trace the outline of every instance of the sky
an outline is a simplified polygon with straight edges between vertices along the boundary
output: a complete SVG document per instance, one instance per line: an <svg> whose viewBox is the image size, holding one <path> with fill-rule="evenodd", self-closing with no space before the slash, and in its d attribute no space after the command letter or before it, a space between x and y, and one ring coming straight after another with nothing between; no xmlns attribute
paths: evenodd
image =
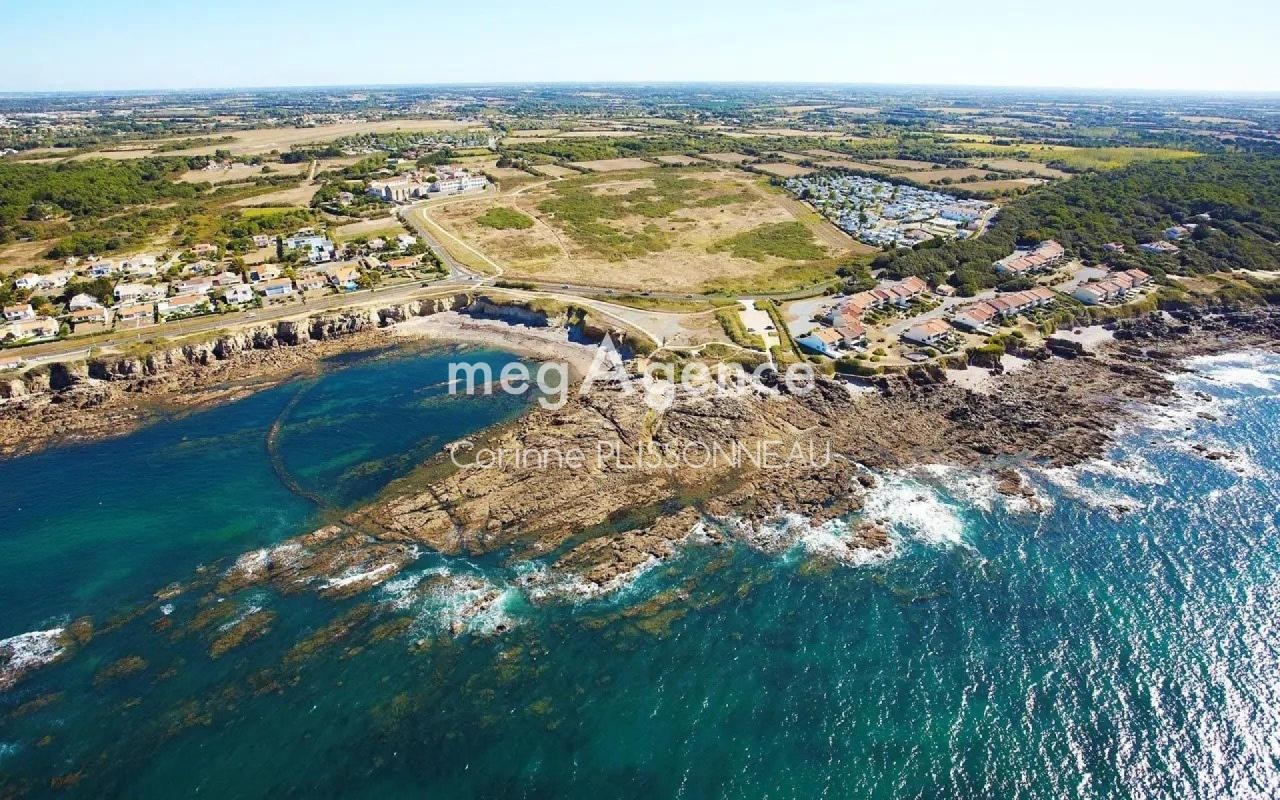
<svg viewBox="0 0 1280 800"><path fill-rule="evenodd" d="M1209 4L1187 0L1069 0L1065 2L918 0L733 0L519 0L399 0L168 0L0 0L0 18L8 32L0 49L0 91L96 90L518 82L634 82L703 81L856 83L1264 92L1280 91L1280 1L1226 0Z"/></svg>

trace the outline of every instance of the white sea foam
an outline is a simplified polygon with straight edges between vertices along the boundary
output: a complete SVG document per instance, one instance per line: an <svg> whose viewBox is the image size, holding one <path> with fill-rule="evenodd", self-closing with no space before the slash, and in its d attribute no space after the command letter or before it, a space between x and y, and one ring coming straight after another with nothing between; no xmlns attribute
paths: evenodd
<svg viewBox="0 0 1280 800"><path fill-rule="evenodd" d="M1037 470L1037 475L1057 488L1063 494L1076 500L1091 508L1108 512L1113 517L1140 509L1144 505L1133 497L1118 490L1087 486L1080 479L1096 469L1097 465L1092 463L1068 467L1044 468Z"/></svg>
<svg viewBox="0 0 1280 800"><path fill-rule="evenodd" d="M1236 388L1254 388L1270 392L1280 384L1280 361L1275 354L1255 351L1210 355L1189 359L1186 364L1196 374L1211 382Z"/></svg>
<svg viewBox="0 0 1280 800"><path fill-rule="evenodd" d="M165 603L160 608L161 613L166 616L171 615L175 609L174 604L170 603Z"/></svg>
<svg viewBox="0 0 1280 800"><path fill-rule="evenodd" d="M1052 507L1052 500L1035 490L1035 486L1025 483L1026 476L1019 473L1030 495L1016 494L1007 496L998 490L996 476L986 471L979 471L951 465L931 464L920 466L912 470L910 474L922 476L931 483L941 486L950 497L962 499L965 504L989 513L999 507L1011 513L1026 513L1043 512Z"/></svg>
<svg viewBox="0 0 1280 800"><path fill-rule="evenodd" d="M887 526L892 531L901 533L926 544L937 547L967 546L964 537L964 522L957 507L944 500L937 491L905 473L893 472L881 476L880 482L866 493L862 513L865 519Z"/></svg>
<svg viewBox="0 0 1280 800"><path fill-rule="evenodd" d="M321 585L321 589L328 589L339 588L367 581L371 585L375 585L386 578L378 578L385 573L389 577L392 571L396 569L397 565L393 563L386 563L373 568L361 571L355 571L349 570L338 576L326 579Z"/></svg>
<svg viewBox="0 0 1280 800"><path fill-rule="evenodd" d="M414 611L417 620L416 629L423 634L443 631L455 634L493 635L514 627L518 622L512 614L524 598L518 589L468 572L455 572L446 566L438 566L399 577L382 585L381 591L384 601L397 610ZM431 578L440 578L425 591L421 590L422 583Z"/></svg>
<svg viewBox="0 0 1280 800"><path fill-rule="evenodd" d="M578 573L552 569L543 564L528 562L517 566L518 582L530 601L538 604L557 601L582 602L613 596L626 597L644 575L663 563L661 559L651 556L642 562L602 583L588 580Z"/></svg>

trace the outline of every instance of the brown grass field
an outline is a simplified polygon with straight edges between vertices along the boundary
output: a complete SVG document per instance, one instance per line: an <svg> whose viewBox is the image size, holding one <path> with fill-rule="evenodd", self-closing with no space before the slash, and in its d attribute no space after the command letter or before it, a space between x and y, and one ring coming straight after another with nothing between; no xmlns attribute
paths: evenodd
<svg viewBox="0 0 1280 800"><path fill-rule="evenodd" d="M869 163L853 161L846 159L836 159L818 162L821 166L830 167L843 168L876 174L888 174L893 171L889 168Z"/></svg>
<svg viewBox="0 0 1280 800"><path fill-rule="evenodd" d="M707 153L699 154L699 158L716 163L737 165L751 159L752 157L741 153L731 152L725 153Z"/></svg>
<svg viewBox="0 0 1280 800"><path fill-rule="evenodd" d="M295 175L306 174L310 167L310 162L299 162L294 164L274 163L270 165L272 173L264 173L262 167L235 163L228 168L221 168L213 170L191 170L178 177L180 181L188 183L200 183L205 182L216 184L248 181L266 174Z"/></svg>
<svg viewBox="0 0 1280 800"><path fill-rule="evenodd" d="M980 179L991 173L984 170L972 168L944 168L942 169L924 170L912 172L902 177L914 182L929 184L935 184L948 179L954 182L959 182L969 179Z"/></svg>
<svg viewBox="0 0 1280 800"><path fill-rule="evenodd" d="M685 166L691 165L699 163L698 159L690 156L682 155L663 155L655 157L655 160L661 163L670 165Z"/></svg>
<svg viewBox="0 0 1280 800"><path fill-rule="evenodd" d="M1038 162L1011 158L975 158L968 160L970 164L976 167L1000 171L1027 173L1042 177L1056 179L1065 179L1070 177L1070 173L1054 168Z"/></svg>
<svg viewBox="0 0 1280 800"><path fill-rule="evenodd" d="M320 188L320 184L303 184L296 187L250 197L235 201L231 205L243 207L256 206L305 207L309 206L311 199Z"/></svg>
<svg viewBox="0 0 1280 800"><path fill-rule="evenodd" d="M533 166L532 169L540 174L548 177L557 178L580 174L577 171L567 167L553 164L546 164Z"/></svg>
<svg viewBox="0 0 1280 800"><path fill-rule="evenodd" d="M984 180L966 184L959 184L966 190L980 193L989 196L1014 193L1045 183L1048 179L1034 178L1012 178L1008 179L988 181Z"/></svg>
<svg viewBox="0 0 1280 800"><path fill-rule="evenodd" d="M931 162L908 159L897 159L890 158L886 159L871 159L873 163L893 168L912 171L913 170L929 170L938 168L938 165Z"/></svg>
<svg viewBox="0 0 1280 800"><path fill-rule="evenodd" d="M756 165L754 168L761 172L779 177L787 178L810 174L817 170L813 168L805 167L789 163L772 163Z"/></svg>
<svg viewBox="0 0 1280 800"><path fill-rule="evenodd" d="M659 168L649 165L647 169L572 177L510 193L489 195L428 210L434 222L503 266L507 276L641 290L661 288L678 291L694 291L715 284L787 286L828 278L840 260L861 252L854 242L803 206L749 174L735 170L705 168L681 169ZM710 250L725 239L770 225L796 222L803 224L827 257L815 262L793 262L772 255L753 259ZM480 224L477 219L493 206L511 208L535 220L533 228L498 230ZM568 204L574 215L586 214L588 229L556 215L555 204ZM625 213L630 206L659 203L664 213ZM614 247L626 248L638 239L648 243L621 256Z"/></svg>
<svg viewBox="0 0 1280 800"><path fill-rule="evenodd" d="M573 162L575 166L595 172L613 172L638 169L643 169L653 166L648 162L639 158L616 158L591 161Z"/></svg>
<svg viewBox="0 0 1280 800"><path fill-rule="evenodd" d="M804 154L811 157L823 159L843 159L848 158L848 154L830 150L819 149L804 150Z"/></svg>

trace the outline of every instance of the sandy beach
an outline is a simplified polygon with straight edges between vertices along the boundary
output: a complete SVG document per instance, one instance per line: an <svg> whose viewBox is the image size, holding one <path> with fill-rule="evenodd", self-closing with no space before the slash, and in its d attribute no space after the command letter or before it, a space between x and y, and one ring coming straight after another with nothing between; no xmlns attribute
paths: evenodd
<svg viewBox="0 0 1280 800"><path fill-rule="evenodd" d="M445 340L451 343L466 343L508 350L541 361L557 361L567 363L574 377L579 379L587 373L597 352L596 346L568 341L564 328L542 328L511 324L501 320L479 319L455 312L441 312L430 316L418 317L396 324L390 328L394 335L409 338L424 338Z"/></svg>

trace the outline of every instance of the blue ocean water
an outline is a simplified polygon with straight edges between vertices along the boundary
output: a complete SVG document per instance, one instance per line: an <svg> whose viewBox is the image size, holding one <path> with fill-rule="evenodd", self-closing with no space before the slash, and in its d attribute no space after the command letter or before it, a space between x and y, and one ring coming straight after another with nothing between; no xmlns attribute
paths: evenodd
<svg viewBox="0 0 1280 800"><path fill-rule="evenodd" d="M203 606L187 595L97 636L72 659L46 667L0 697L0 795L128 796L755 797L1272 797L1280 795L1280 496L1280 356L1252 353L1199 359L1179 382L1179 401L1138 414L1107 459L1065 470L1026 469L1035 499L1005 498L981 475L939 466L882 476L863 513L893 530L893 555L869 560L847 548L840 523L814 528L795 517L712 546L694 532L681 557L643 571L615 591L593 597L536 563L497 557L474 561L427 554L397 578L347 601L258 589L224 599L242 615L265 607L276 615L268 634L213 660L206 636L173 634ZM277 541L362 502L441 443L519 409L416 393L439 367L421 353L370 360L108 442L0 463L0 485L22 500L0 510L0 638L46 629L83 613L102 619L205 563ZM125 656L139 656L147 667L119 680L94 681L99 669ZM263 442L279 422L273 449Z"/></svg>

